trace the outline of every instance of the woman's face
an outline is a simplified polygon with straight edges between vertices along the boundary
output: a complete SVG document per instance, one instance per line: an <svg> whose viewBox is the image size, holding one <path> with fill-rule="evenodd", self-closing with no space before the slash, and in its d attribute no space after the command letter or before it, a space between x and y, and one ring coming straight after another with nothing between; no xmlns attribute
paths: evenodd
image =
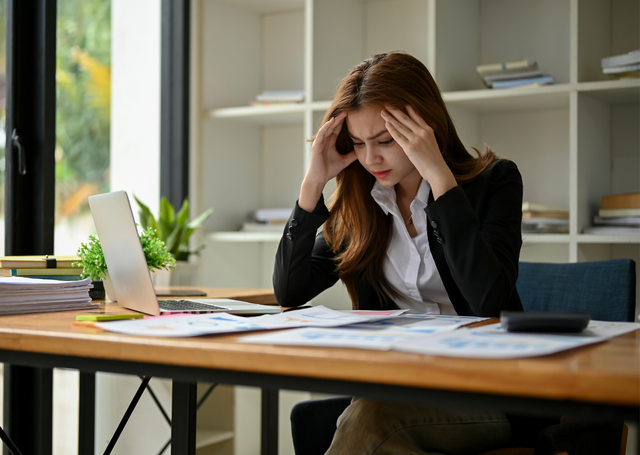
<svg viewBox="0 0 640 455"><path fill-rule="evenodd" d="M401 147L394 140L385 127L385 122L380 113L383 108L380 104L373 106L367 106L354 111L349 111L346 118L349 135L353 142L354 150L358 160L366 170L372 174L380 184L386 187L392 187L418 172Z"/></svg>

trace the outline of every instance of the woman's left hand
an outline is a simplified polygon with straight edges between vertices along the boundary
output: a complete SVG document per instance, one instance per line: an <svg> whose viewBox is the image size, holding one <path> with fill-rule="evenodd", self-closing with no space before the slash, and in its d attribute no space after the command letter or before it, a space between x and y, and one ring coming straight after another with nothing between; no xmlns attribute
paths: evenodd
<svg viewBox="0 0 640 455"><path fill-rule="evenodd" d="M445 161L440 150L433 130L415 111L411 106L406 106L407 114L389 105L385 106L381 113L387 129L393 138L401 147L421 175L430 185L435 199L457 185L455 178Z"/></svg>

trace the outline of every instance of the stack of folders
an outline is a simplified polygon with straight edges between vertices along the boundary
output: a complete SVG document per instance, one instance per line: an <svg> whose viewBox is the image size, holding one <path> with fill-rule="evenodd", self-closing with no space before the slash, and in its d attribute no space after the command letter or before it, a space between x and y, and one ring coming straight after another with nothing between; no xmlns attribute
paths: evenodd
<svg viewBox="0 0 640 455"><path fill-rule="evenodd" d="M253 106L264 106L282 104L300 103L304 101L305 97L305 90L271 90L269 91L264 91L256 96L254 100L249 104Z"/></svg>
<svg viewBox="0 0 640 455"><path fill-rule="evenodd" d="M606 57L601 60L601 66L604 74L609 74L617 78L640 78L640 49L639 49L623 54Z"/></svg>
<svg viewBox="0 0 640 455"><path fill-rule="evenodd" d="M33 278L13 277L0 277L0 315L77 310L83 310L99 307L93 303L89 295L89 290L92 286L90 279L74 281L63 281Z"/></svg>
<svg viewBox="0 0 640 455"><path fill-rule="evenodd" d="M600 210L598 214L594 219L593 225L585 228L584 233L592 234L611 235L640 235L640 192L627 193L606 195L602 197Z"/></svg>
<svg viewBox="0 0 640 455"><path fill-rule="evenodd" d="M537 62L531 62L526 58L522 59L500 63L483 64L476 67L476 71L480 76L487 87L497 89L516 87L523 87L549 85L555 84L555 80L553 76L549 74L544 74L538 67Z"/></svg>
<svg viewBox="0 0 640 455"><path fill-rule="evenodd" d="M287 208L264 208L256 210L249 215L249 221L244 222L241 230L245 232L277 232L282 233L285 225L293 209L291 207Z"/></svg>
<svg viewBox="0 0 640 455"><path fill-rule="evenodd" d="M94 308L98 306L92 302L88 291L93 287L90 279L81 280L80 275L83 269L79 267L72 267L73 263L80 259L76 256L10 256L0 257L0 315Z"/></svg>
<svg viewBox="0 0 640 455"><path fill-rule="evenodd" d="M565 206L550 205L528 202L524 202L522 208L523 213L522 230L523 233L569 233L569 208Z"/></svg>

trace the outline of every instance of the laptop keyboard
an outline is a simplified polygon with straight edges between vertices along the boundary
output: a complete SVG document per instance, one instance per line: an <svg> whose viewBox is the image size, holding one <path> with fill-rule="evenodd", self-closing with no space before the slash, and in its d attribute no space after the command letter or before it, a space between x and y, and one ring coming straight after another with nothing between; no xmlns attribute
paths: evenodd
<svg viewBox="0 0 640 455"><path fill-rule="evenodd" d="M157 300L161 310L166 311L183 311L206 310L212 311L215 310L228 310L228 308L214 305L212 304L205 304L201 303L191 300L182 300Z"/></svg>

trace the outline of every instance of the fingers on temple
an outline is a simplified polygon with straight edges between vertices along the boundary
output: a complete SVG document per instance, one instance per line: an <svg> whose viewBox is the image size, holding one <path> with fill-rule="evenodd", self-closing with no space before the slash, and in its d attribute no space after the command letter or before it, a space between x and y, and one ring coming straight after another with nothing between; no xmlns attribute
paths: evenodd
<svg viewBox="0 0 640 455"><path fill-rule="evenodd" d="M415 110L412 106L408 105L407 105L406 109L410 116L417 125L423 128L430 128L429 126L424 120Z"/></svg>

